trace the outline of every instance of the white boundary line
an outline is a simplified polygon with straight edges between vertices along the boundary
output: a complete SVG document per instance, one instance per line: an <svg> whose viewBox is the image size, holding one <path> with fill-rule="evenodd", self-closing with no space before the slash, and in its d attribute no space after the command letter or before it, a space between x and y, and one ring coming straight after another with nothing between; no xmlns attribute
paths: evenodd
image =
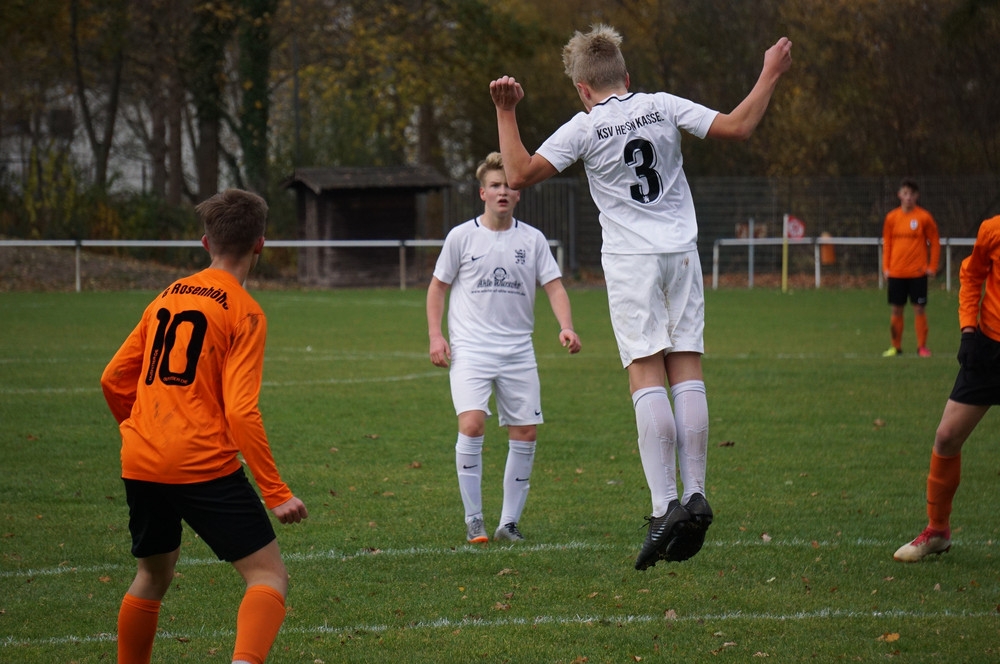
<svg viewBox="0 0 1000 664"><path fill-rule="evenodd" d="M375 633L383 633L395 630L404 631L467 628L490 628L547 625L584 625L601 623L617 625L643 623L689 623L747 621L791 622L833 618L840 619L894 618L899 619L947 619L994 618L995 612L929 612L890 610L885 611L823 610L786 614L758 613L737 611L718 614L679 615L669 619L661 615L602 615L536 616L532 618L480 619L467 619L456 620L442 618L431 621L416 621L398 625L378 624L343 626L318 625L313 627L283 627L280 633L303 635ZM22 647L84 643L98 643L115 642L117 637L109 632L85 636L68 636L17 640L9 636L0 642L0 647ZM157 640L232 637L236 630L228 629L187 634L157 631Z"/></svg>
<svg viewBox="0 0 1000 664"><path fill-rule="evenodd" d="M491 545L487 546L465 544L453 547L415 547L399 549L379 549L365 548L350 552L333 549L304 553L282 551L283 558L287 563L322 561L350 562L355 560L382 557L396 557L506 554L514 550L520 553L562 551L610 551L620 547L623 553L634 553L631 547L575 541L560 544L556 543ZM794 538L786 540L773 540L766 542L758 539L708 542L705 546L719 548L735 548L746 547L767 548L772 547L814 549L818 551L832 551L846 546L853 547L879 548L891 552L898 542L859 538L850 540L822 541ZM0 570L0 579L43 577L70 574L85 574L135 569L134 565L130 562L83 566L62 566L16 570ZM214 558L182 558L178 564L178 569L226 564ZM953 540L965 548L991 548L997 545L993 540L977 541Z"/></svg>
<svg viewBox="0 0 1000 664"><path fill-rule="evenodd" d="M402 375L364 378L336 378L295 381L262 381L262 387L275 388L316 385L344 385L382 383L401 382L448 376L446 371L437 370ZM101 387L78 387L76 388L16 388L12 389L0 388L0 395L53 395L101 393Z"/></svg>

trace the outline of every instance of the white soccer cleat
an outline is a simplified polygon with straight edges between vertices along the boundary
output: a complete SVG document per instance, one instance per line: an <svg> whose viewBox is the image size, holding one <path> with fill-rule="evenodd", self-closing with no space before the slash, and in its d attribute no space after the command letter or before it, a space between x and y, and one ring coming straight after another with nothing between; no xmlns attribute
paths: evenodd
<svg viewBox="0 0 1000 664"><path fill-rule="evenodd" d="M511 522L498 527L493 537L494 541L505 541L514 542L523 541L524 539L518 528L516 523Z"/></svg>
<svg viewBox="0 0 1000 664"><path fill-rule="evenodd" d="M934 530L928 526L919 536L912 541L900 547L893 556L896 561L905 562L917 562L929 555L947 552L951 548L950 531Z"/></svg>
<svg viewBox="0 0 1000 664"><path fill-rule="evenodd" d="M479 517L475 517L467 523L467 541L470 543L483 543L488 542L489 539L485 527L483 519Z"/></svg>

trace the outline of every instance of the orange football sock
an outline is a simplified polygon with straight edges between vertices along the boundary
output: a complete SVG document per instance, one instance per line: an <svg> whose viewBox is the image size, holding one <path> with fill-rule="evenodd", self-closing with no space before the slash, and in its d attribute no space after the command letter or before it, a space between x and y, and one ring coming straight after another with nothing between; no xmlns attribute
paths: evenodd
<svg viewBox="0 0 1000 664"><path fill-rule="evenodd" d="M961 454L950 457L944 457L932 452L930 468L927 483L927 512L930 527L936 530L946 531L950 529L950 515L952 511L953 499L960 482L961 460Z"/></svg>
<svg viewBox="0 0 1000 664"><path fill-rule="evenodd" d="M904 325L904 317L901 315L891 315L890 322L891 342L894 348L898 349L902 349L902 341Z"/></svg>
<svg viewBox="0 0 1000 664"><path fill-rule="evenodd" d="M122 601L118 617L118 664L149 664L157 628L158 618L161 601L141 599L126 593Z"/></svg>
<svg viewBox="0 0 1000 664"><path fill-rule="evenodd" d="M283 595L275 589L265 585L256 585L247 589L238 611L236 640L233 661L248 661L254 664L263 664L279 631L285 617L286 610Z"/></svg>
<svg viewBox="0 0 1000 664"><path fill-rule="evenodd" d="M915 330L918 343L918 347L922 348L927 346L928 332L928 325L926 312L915 316Z"/></svg>

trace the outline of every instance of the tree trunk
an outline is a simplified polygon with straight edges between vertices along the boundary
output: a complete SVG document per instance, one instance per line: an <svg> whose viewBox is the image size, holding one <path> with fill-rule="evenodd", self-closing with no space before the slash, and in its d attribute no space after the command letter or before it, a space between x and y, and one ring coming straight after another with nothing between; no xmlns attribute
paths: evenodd
<svg viewBox="0 0 1000 664"><path fill-rule="evenodd" d="M270 36L274 13L277 9L277 0L244 0L245 15L240 27L239 43L240 47L239 70L243 94L241 106L239 131L245 171L245 179L250 189L264 196L268 189L268 124L270 104L269 79L271 52Z"/></svg>

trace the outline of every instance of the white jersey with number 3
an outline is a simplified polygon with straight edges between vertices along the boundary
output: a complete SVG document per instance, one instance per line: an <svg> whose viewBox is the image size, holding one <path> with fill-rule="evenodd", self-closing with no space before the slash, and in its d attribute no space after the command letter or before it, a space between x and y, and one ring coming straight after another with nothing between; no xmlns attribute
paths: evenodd
<svg viewBox="0 0 1000 664"><path fill-rule="evenodd" d="M599 210L603 234L602 252L610 254L648 254L681 252L696 249L697 223L692 195L682 168L681 129L699 138L705 137L718 112L680 97L661 92L652 94L638 93L610 97L592 108L589 113L580 112L550 136L537 151L560 172L578 160L584 161L592 197Z"/></svg>
<svg viewBox="0 0 1000 664"><path fill-rule="evenodd" d="M448 313L448 334L452 351L475 350L487 353L509 353L532 348L531 337L533 331L536 288L562 276L544 234L536 228L515 219L511 228L501 231L489 230L475 218L453 228L447 235L433 273L434 277L451 286Z"/></svg>

